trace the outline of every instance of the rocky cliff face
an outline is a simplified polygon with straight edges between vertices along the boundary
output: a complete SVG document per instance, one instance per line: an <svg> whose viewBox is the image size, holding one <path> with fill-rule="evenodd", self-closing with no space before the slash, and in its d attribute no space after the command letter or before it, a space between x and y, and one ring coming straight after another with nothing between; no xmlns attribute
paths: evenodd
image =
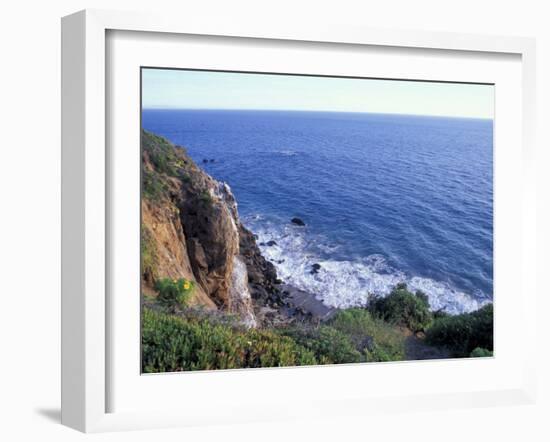
<svg viewBox="0 0 550 442"><path fill-rule="evenodd" d="M269 298L275 296L277 279L274 267L263 258L256 244L254 236L240 223L236 201L228 185L215 180L196 165L183 149L172 145L164 139L143 131L142 136L142 291L154 295L154 282L160 278L185 278L196 283L191 302L212 309L218 309L237 314L248 326L256 326L258 322L257 314L262 306L269 303Z"/></svg>

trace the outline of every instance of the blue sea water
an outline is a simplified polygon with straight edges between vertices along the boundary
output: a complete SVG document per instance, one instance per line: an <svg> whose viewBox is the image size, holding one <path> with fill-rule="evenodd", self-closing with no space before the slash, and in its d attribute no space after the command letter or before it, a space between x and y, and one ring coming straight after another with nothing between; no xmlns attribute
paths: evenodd
<svg viewBox="0 0 550 442"><path fill-rule="evenodd" d="M493 120L373 114L276 111L142 110L142 128L165 137L174 143L185 147L194 160L212 176L229 184L238 202L241 219L258 237L261 244L273 239L277 244L273 246L261 245L263 254L274 263L282 280L315 293L327 304L338 307L365 305L370 293L385 295L397 282L406 282L410 288L427 292L433 310L443 308L452 313L471 311L492 300L493 282ZM303 218L307 227L294 226L290 222L291 217ZM318 273L310 273L313 263L322 265Z"/></svg>

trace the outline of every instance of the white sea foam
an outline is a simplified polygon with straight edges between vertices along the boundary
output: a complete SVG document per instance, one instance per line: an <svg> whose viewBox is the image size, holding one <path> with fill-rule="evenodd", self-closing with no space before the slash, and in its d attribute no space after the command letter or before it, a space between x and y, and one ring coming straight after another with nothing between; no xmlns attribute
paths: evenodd
<svg viewBox="0 0 550 442"><path fill-rule="evenodd" d="M315 251L327 252L335 251L335 247L325 243L318 238L309 237L306 229L290 225L278 226L271 224L258 223L256 218L252 223L254 232L258 235L258 241L263 255L275 265L279 276L285 282L315 294L327 305L338 308L346 308L366 305L370 294L385 296L399 283L405 282L410 290L421 290L427 294L432 310L443 309L452 315L475 310L491 301L482 300L456 289L446 283L416 276L410 276L390 266L382 255L372 255L363 259L345 260L323 259ZM317 273L312 273L312 266L315 262L321 266ZM268 246L266 242L274 240L276 245Z"/></svg>
<svg viewBox="0 0 550 442"><path fill-rule="evenodd" d="M275 153L285 156L296 156L298 152L290 149L283 149L281 150L275 151Z"/></svg>

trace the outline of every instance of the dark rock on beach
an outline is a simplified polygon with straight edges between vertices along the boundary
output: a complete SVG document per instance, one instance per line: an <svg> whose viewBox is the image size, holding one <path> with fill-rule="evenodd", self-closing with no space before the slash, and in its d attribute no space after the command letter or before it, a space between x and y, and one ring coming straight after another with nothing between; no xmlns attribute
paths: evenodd
<svg viewBox="0 0 550 442"><path fill-rule="evenodd" d="M286 294L288 303L292 308L300 310L305 315L316 321L325 321L331 318L336 313L337 309L327 306L313 294L289 285L283 285L281 290Z"/></svg>
<svg viewBox="0 0 550 442"><path fill-rule="evenodd" d="M321 265L317 263L314 263L311 267L310 275L311 274L315 274L319 273L320 268L321 270Z"/></svg>
<svg viewBox="0 0 550 442"><path fill-rule="evenodd" d="M259 245L262 246L269 246L269 247L277 245L276 241L272 240L271 240L267 242L260 242Z"/></svg>
<svg viewBox="0 0 550 442"><path fill-rule="evenodd" d="M255 235L240 223L239 228L239 239L240 253L243 258L247 268L249 282L251 286L251 295L255 298L265 298L267 294L274 291L277 279L277 273L273 264L264 258L256 242Z"/></svg>
<svg viewBox="0 0 550 442"><path fill-rule="evenodd" d="M301 219L297 217L295 217L291 219L291 223L292 223L298 226L304 226L306 225L304 221Z"/></svg>

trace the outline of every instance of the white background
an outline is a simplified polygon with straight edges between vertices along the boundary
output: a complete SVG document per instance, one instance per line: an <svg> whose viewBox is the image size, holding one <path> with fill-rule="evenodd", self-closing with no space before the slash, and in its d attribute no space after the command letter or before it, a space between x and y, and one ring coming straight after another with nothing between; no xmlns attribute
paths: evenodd
<svg viewBox="0 0 550 442"><path fill-rule="evenodd" d="M521 305L516 295L523 287L517 275L517 258L522 252L518 230L522 215L517 209L521 199L520 187L508 177L521 176L521 132L516 122L521 120L521 68L519 57L436 51L347 47L345 51L334 45L306 44L280 45L243 39L228 43L225 39L180 37L116 31L110 34L108 47L110 96L108 103L109 113L110 215L110 318L110 391L108 398L109 412L169 410L176 409L187 417L207 414L218 419L225 418L227 407L212 407L213 403L231 403L231 415L249 416L261 410L276 410L291 403L304 412L332 399L341 400L342 396L368 398L471 392L521 388L524 365L516 353L524 341L514 326L519 322ZM139 66L186 67L240 71L316 73L326 75L353 75L383 78L414 78L495 83L495 186L494 213L497 221L494 226L495 258L494 268L496 311L495 344L497 357L484 360L459 360L433 363L365 364L343 367L314 367L285 370L241 370L212 373L186 373L175 375L139 376L140 341L139 284L140 185L139 181L140 85ZM409 407L418 406L418 400L404 398L399 405ZM344 414L344 405L337 407ZM250 406L252 396L256 404Z"/></svg>
<svg viewBox="0 0 550 442"><path fill-rule="evenodd" d="M550 384L544 374L550 373L550 349L548 328L544 326L549 294L541 293L540 318L540 396L538 405L484 409L410 413L335 420L260 424L85 436L59 425L60 255L60 33L59 20L61 16L86 7L138 10L177 11L184 20L192 20L193 14L231 15L260 20L362 24L366 26L534 36L538 38L538 129L540 189L549 184L544 175L549 166L547 123L550 113L550 43L549 12L544 10L544 2L530 1L514 2L467 0L452 2L422 0L373 2L340 0L336 2L278 0L269 2L234 0L192 2L100 0L43 2L23 0L3 7L0 17L2 67L0 71L1 157L0 187L2 207L0 222L1 275L3 280L0 325L0 438L4 440L82 440L90 437L96 440L147 441L160 438L197 441L220 440L346 440L350 439L415 440L549 440ZM543 279L549 262L544 253L548 249L548 194L541 192L539 196L539 290L544 291Z"/></svg>

